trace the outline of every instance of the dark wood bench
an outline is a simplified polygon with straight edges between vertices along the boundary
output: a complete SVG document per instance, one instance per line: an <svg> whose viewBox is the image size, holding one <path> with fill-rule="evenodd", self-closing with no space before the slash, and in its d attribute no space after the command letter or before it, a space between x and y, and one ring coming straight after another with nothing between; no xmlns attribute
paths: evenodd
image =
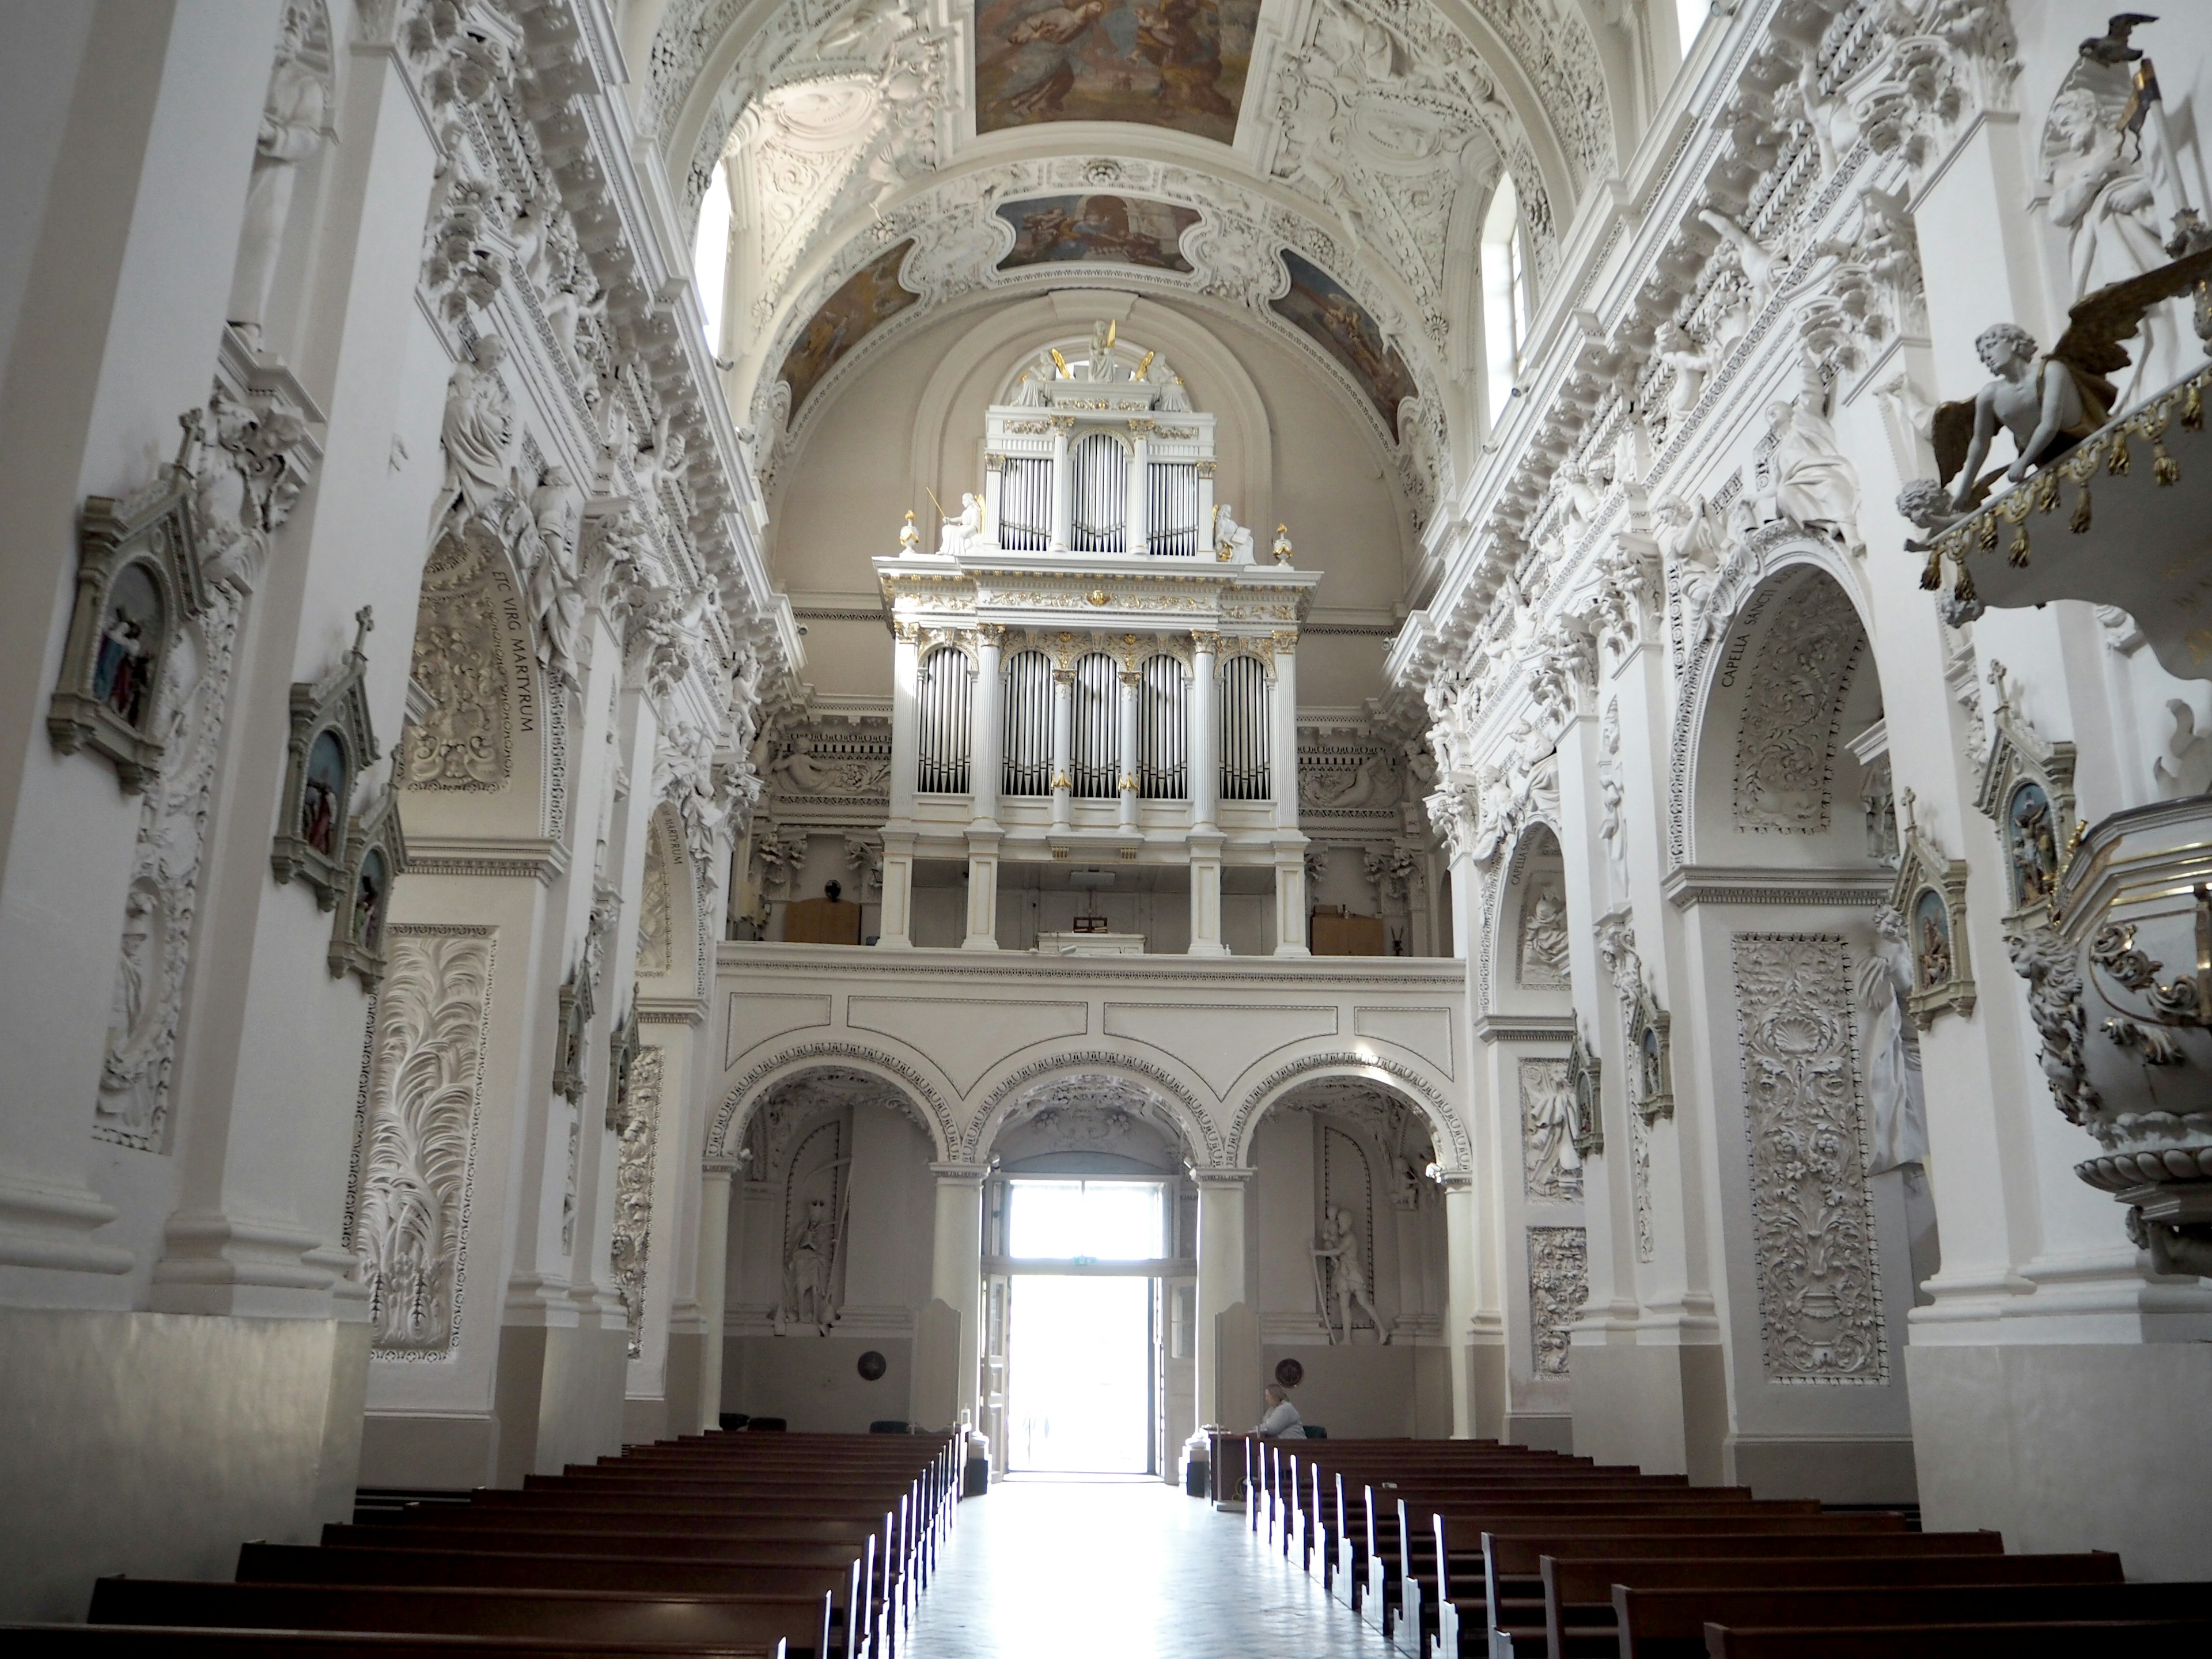
<svg viewBox="0 0 2212 1659"><path fill-rule="evenodd" d="M650 1642L599 1642L568 1639L206 1627L22 1624L0 1626L9 1654L29 1659L787 1659L785 1644L731 1646Z"/></svg>
<svg viewBox="0 0 2212 1659"><path fill-rule="evenodd" d="M1621 1659L1705 1659L1705 1625L1748 1628L1829 1630L1865 1626L1981 1625L2116 1620L2175 1620L2199 1616L2212 1622L2212 1586L2198 1583L2101 1583L2087 1584L1825 1588L1799 1589L1660 1589L1613 1588L1613 1597Z"/></svg>
<svg viewBox="0 0 2212 1659"><path fill-rule="evenodd" d="M1541 1561L1542 1619L1534 1633L1553 1659L1575 1655L1611 1656L1618 1644L1613 1595L1615 1584L1642 1589L1790 1589L1865 1587L2119 1584L2124 1581L2118 1556L2107 1553L2049 1555L1946 1554L1924 1552L1904 1555L1653 1558L1607 1553L1583 1558L1546 1556ZM1519 1645L1525 1631L1500 1613L1495 1626Z"/></svg>
<svg viewBox="0 0 2212 1659"><path fill-rule="evenodd" d="M1712 1659L2100 1659L2106 1655L2179 1655L2203 1650L2212 1640L2212 1620L2087 1620L2037 1624L1929 1625L1912 1626L1866 1626L1850 1630L1707 1626L1704 1652Z"/></svg>
<svg viewBox="0 0 2212 1659"><path fill-rule="evenodd" d="M88 1624L408 1632L427 1634L532 1637L571 1640L686 1642L702 1646L768 1647L784 1641L798 1659L802 1650L829 1659L831 1606L830 1595L675 1596L552 1589L519 1591L465 1588L371 1587L342 1584L246 1584L108 1577L95 1583Z"/></svg>

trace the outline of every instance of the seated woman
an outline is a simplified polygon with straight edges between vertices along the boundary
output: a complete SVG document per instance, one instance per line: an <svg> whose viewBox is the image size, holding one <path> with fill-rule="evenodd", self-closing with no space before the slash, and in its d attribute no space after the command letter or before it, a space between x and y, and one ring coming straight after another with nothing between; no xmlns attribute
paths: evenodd
<svg viewBox="0 0 2212 1659"><path fill-rule="evenodd" d="M1263 1392L1269 1408L1251 1432L1265 1438L1304 1439L1307 1437L1297 1407L1290 1402L1285 1390L1280 1385L1269 1384Z"/></svg>

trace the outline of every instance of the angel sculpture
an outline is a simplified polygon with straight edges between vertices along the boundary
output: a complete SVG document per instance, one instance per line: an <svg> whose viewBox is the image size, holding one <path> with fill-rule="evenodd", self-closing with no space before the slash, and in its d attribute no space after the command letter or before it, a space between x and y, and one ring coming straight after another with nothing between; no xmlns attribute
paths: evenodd
<svg viewBox="0 0 2212 1659"><path fill-rule="evenodd" d="M1972 511L1986 496L2000 475L1979 473L2001 423L2013 435L2017 454L2002 476L2017 484L2032 467L2048 468L2110 419L2118 394L2110 377L2133 361L2122 342L2134 337L2150 307L2212 280L2212 247L2094 292L2070 307L2068 328L2052 350L2039 358L2034 338L2014 323L1996 323L1978 337L1975 349L1995 378L1972 398L1942 404L1935 413L1931 434L1943 483L1958 476L1952 499L1957 511Z"/></svg>

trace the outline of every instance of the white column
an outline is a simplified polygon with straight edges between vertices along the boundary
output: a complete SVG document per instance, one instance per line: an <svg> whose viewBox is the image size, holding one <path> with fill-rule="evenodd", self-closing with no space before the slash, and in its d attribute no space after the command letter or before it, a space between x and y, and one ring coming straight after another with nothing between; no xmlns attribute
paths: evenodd
<svg viewBox="0 0 2212 1659"><path fill-rule="evenodd" d="M1138 778L1139 672L1125 666L1118 673L1118 718L1119 824L1123 830L1133 832L1137 830L1139 793Z"/></svg>
<svg viewBox="0 0 2212 1659"><path fill-rule="evenodd" d="M1002 766L1003 693L1004 686L1001 662L1002 629L995 624L982 624L977 629L978 672L971 698L970 771L971 830L996 829Z"/></svg>
<svg viewBox="0 0 2212 1659"><path fill-rule="evenodd" d="M1073 672L1069 668L1057 668L1053 674L1052 735L1052 772L1050 784L1052 792L1054 827L1065 830L1071 823Z"/></svg>
<svg viewBox="0 0 2212 1659"><path fill-rule="evenodd" d="M1273 954L1279 957L1303 957L1311 955L1307 939L1307 906L1302 843L1286 850L1278 847L1275 864L1276 910L1278 935Z"/></svg>
<svg viewBox="0 0 2212 1659"><path fill-rule="evenodd" d="M968 871L967 928L962 948L971 950L996 950L996 902L1000 859L1000 838L994 834L988 836L970 833Z"/></svg>
<svg viewBox="0 0 2212 1659"><path fill-rule="evenodd" d="M1200 560L1211 562L1214 559L1215 522L1214 518L1214 461L1203 459L1197 465L1198 495L1198 517L1197 556Z"/></svg>
<svg viewBox="0 0 2212 1659"><path fill-rule="evenodd" d="M936 1178L936 1210L931 1296L958 1315L959 1328L952 1357L954 1383L951 1420L957 1421L964 1410L970 1423L976 1421L981 1290L981 1184L988 1171L985 1165L934 1164L930 1167Z"/></svg>
<svg viewBox="0 0 2212 1659"><path fill-rule="evenodd" d="M1255 1421L1261 1413L1258 1378L1239 1376L1239 1370L1255 1368L1256 1350L1249 1357L1223 1347L1221 1315L1236 1310L1249 1313L1246 1299L1246 1194L1250 1169L1199 1170L1196 1390L1197 1407L1200 1419L1234 1428ZM1239 1394L1249 1389L1251 1399L1224 1396L1224 1383Z"/></svg>
<svg viewBox="0 0 2212 1659"><path fill-rule="evenodd" d="M1064 552L1068 550L1072 538L1072 482L1069 467L1069 434L1074 422L1068 416L1053 416L1051 550Z"/></svg>
<svg viewBox="0 0 2212 1659"><path fill-rule="evenodd" d="M1131 554L1148 553L1148 480L1150 421L1132 421L1133 457L1127 495L1125 550Z"/></svg>
<svg viewBox="0 0 2212 1659"><path fill-rule="evenodd" d="M909 823L915 816L919 746L919 634L913 623L895 623L894 690L892 713L893 762L890 783L890 823Z"/></svg>
<svg viewBox="0 0 2212 1659"><path fill-rule="evenodd" d="M879 928L878 948L908 948L911 945L911 919L914 856L913 835L885 831Z"/></svg>
<svg viewBox="0 0 2212 1659"><path fill-rule="evenodd" d="M699 1318L704 1328L700 1358L699 1412L701 1421L696 1424L671 1424L678 1434L719 1427L726 1326L728 1230L734 1162L711 1158L702 1164L696 1287Z"/></svg>
<svg viewBox="0 0 2212 1659"><path fill-rule="evenodd" d="M998 454L986 454L985 532L990 547L1000 546L1000 514L1003 495L1005 458Z"/></svg>
<svg viewBox="0 0 2212 1659"><path fill-rule="evenodd" d="M1296 830L1299 828L1295 635L1277 634L1273 642L1273 673L1269 696L1271 792L1275 808L1274 817L1278 830Z"/></svg>
<svg viewBox="0 0 2212 1659"><path fill-rule="evenodd" d="M1191 825L1194 830L1215 828L1219 781L1216 744L1218 720L1217 707L1218 685L1216 665L1219 640L1217 633L1194 632L1194 665L1186 746Z"/></svg>
<svg viewBox="0 0 2212 1659"><path fill-rule="evenodd" d="M1220 836L1218 830L1206 837L1193 833L1190 853L1190 940L1188 955L1218 957L1231 954L1222 938Z"/></svg>
<svg viewBox="0 0 2212 1659"><path fill-rule="evenodd" d="M1447 1229L1447 1308L1444 1334L1450 1365L1453 1438L1473 1437L1477 1407L1471 1358L1470 1337L1478 1297L1475 1227L1478 1222L1472 1177L1467 1171L1447 1172L1443 1180Z"/></svg>

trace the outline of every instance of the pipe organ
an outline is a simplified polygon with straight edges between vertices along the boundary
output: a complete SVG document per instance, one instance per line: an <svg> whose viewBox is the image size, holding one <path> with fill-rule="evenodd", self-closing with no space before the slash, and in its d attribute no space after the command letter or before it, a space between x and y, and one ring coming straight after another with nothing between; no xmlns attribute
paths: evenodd
<svg viewBox="0 0 2212 1659"><path fill-rule="evenodd" d="M1224 955L1220 924L1222 870L1255 866L1274 872L1277 954L1304 953L1304 866L1296 781L1296 641L1320 574L1291 567L1288 537L1278 537L1273 563L1255 561L1252 539L1214 500L1213 416L1190 410L1181 383L1153 355L1110 340L1102 326L1088 356L1070 367L1061 356L987 416L983 491L944 522L933 552L909 522L893 552L874 561L896 646L892 788L884 843L883 945L909 944L913 870L916 860L967 860L969 948L994 948L1000 863L1168 864L1189 870L1192 954Z"/></svg>

